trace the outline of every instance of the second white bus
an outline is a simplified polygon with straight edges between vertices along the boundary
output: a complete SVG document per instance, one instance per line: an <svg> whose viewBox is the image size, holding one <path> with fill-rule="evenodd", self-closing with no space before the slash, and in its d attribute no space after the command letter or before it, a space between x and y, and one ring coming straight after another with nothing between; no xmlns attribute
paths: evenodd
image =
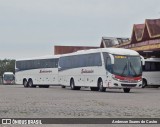
<svg viewBox="0 0 160 127"><path fill-rule="evenodd" d="M58 85L58 62L59 56L47 56L49 57L44 57L25 59L18 60L16 61L15 70L15 80L16 84L23 84L25 88L26 87L34 87L39 86L41 88L47 88L51 85Z"/></svg>
<svg viewBox="0 0 160 127"><path fill-rule="evenodd" d="M78 90L82 87L89 87L93 91L100 91L102 92L106 90L106 88L123 88L124 92L126 93L130 92L131 87L132 88L141 88L142 86L142 68L140 55L135 51L127 49L115 48L105 48L101 49L95 49L80 51L77 52L64 55L59 58L59 84L61 84L63 88L67 86L71 87L72 90Z"/></svg>
<svg viewBox="0 0 160 127"><path fill-rule="evenodd" d="M145 60L145 65L143 67L143 75L142 73L143 77L143 87L149 86L160 87L160 58L148 58L146 59Z"/></svg>
<svg viewBox="0 0 160 127"><path fill-rule="evenodd" d="M15 82L15 77L13 72L4 72L3 77L3 83L4 85L8 84L12 84L12 86Z"/></svg>

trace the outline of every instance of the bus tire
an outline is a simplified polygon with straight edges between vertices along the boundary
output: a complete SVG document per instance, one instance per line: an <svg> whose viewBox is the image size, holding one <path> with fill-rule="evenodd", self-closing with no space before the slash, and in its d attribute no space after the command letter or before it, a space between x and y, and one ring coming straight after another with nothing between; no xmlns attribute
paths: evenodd
<svg viewBox="0 0 160 127"><path fill-rule="evenodd" d="M71 90L76 90L75 83L74 84L74 79L71 79L70 84Z"/></svg>
<svg viewBox="0 0 160 127"><path fill-rule="evenodd" d="M125 93L129 93L130 92L130 88L123 88L124 92Z"/></svg>
<svg viewBox="0 0 160 127"><path fill-rule="evenodd" d="M28 86L28 84L27 80L23 80L23 84L26 89Z"/></svg>
<svg viewBox="0 0 160 127"><path fill-rule="evenodd" d="M103 82L100 78L98 81L99 92L100 91L101 92L105 92L106 90L107 89L103 87Z"/></svg>
<svg viewBox="0 0 160 127"><path fill-rule="evenodd" d="M28 82L28 85L30 88L37 87L33 85L33 82L31 78Z"/></svg>
<svg viewBox="0 0 160 127"><path fill-rule="evenodd" d="M90 87L91 91L99 91L99 88L97 87Z"/></svg>
<svg viewBox="0 0 160 127"><path fill-rule="evenodd" d="M147 86L147 82L144 78L142 81L142 88L145 88Z"/></svg>

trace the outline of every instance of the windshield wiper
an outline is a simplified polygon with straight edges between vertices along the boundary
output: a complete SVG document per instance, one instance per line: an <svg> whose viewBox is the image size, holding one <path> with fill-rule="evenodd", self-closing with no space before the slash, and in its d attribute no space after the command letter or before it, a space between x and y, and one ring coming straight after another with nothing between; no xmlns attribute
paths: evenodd
<svg viewBox="0 0 160 127"><path fill-rule="evenodd" d="M123 69L123 72L120 74L123 75L127 67L127 63L126 63Z"/></svg>
<svg viewBox="0 0 160 127"><path fill-rule="evenodd" d="M136 76L137 74L134 68L133 67L133 66L130 61L130 66L132 70L135 74Z"/></svg>

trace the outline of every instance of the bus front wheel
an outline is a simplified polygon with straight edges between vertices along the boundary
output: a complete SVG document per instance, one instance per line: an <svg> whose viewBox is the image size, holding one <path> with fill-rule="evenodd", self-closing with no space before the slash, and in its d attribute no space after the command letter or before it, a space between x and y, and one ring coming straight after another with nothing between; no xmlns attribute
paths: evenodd
<svg viewBox="0 0 160 127"><path fill-rule="evenodd" d="M98 82L99 91L101 92L105 92L106 90L105 86L104 88L103 85L103 81L100 79Z"/></svg>
<svg viewBox="0 0 160 127"><path fill-rule="evenodd" d="M74 79L71 79L70 84L71 90L80 90L81 87L77 87L75 86Z"/></svg>
<svg viewBox="0 0 160 127"><path fill-rule="evenodd" d="M144 79L143 78L142 84L142 88L145 88L147 85L147 81Z"/></svg>
<svg viewBox="0 0 160 127"><path fill-rule="evenodd" d="M130 88L123 88L124 92L125 93L129 93L130 92Z"/></svg>
<svg viewBox="0 0 160 127"><path fill-rule="evenodd" d="M72 78L70 84L71 90L75 90L76 88L75 89L75 84L73 79Z"/></svg>

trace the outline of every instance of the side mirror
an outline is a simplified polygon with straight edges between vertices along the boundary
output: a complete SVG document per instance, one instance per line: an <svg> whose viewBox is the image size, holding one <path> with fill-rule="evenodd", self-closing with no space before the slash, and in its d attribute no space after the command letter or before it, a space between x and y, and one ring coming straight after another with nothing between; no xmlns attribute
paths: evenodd
<svg viewBox="0 0 160 127"><path fill-rule="evenodd" d="M140 56L143 67L145 64L145 60L143 56Z"/></svg>
<svg viewBox="0 0 160 127"><path fill-rule="evenodd" d="M109 55L111 59L111 64L114 64L114 56L110 54Z"/></svg>

